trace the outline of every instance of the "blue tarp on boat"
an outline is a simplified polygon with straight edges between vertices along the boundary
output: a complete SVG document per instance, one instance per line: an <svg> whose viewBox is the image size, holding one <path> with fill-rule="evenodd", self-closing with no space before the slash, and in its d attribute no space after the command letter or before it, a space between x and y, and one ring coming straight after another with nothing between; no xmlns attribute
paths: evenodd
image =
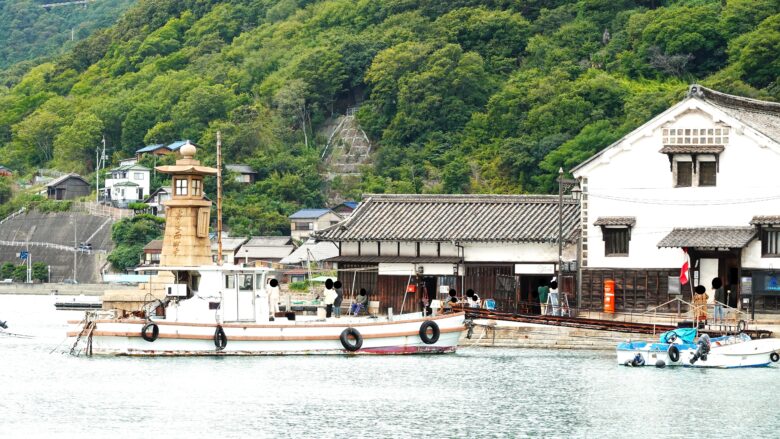
<svg viewBox="0 0 780 439"><path fill-rule="evenodd" d="M675 336L684 342L682 343L689 344L693 344L697 333L697 330L693 328L680 328L665 332L660 335L659 340L662 343L666 343L670 342L672 338L672 334L677 335Z"/></svg>

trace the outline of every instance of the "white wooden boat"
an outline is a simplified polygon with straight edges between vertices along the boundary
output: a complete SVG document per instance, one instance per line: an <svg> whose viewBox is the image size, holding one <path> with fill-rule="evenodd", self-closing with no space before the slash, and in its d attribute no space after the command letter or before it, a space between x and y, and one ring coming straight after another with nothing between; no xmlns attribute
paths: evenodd
<svg viewBox="0 0 780 439"><path fill-rule="evenodd" d="M157 356L322 354L406 354L455 352L464 324L464 312L423 318L420 313L391 316L320 318L313 316L295 316L294 321L283 317L270 321L266 287L267 268L215 265L196 267L160 267L160 271L172 271L179 282L165 285L166 299L160 302L150 303L148 309L164 306L164 315L141 318L111 318L103 312L88 312L84 321L74 323L68 335L73 338L75 347L82 343L86 353L101 355Z"/></svg>

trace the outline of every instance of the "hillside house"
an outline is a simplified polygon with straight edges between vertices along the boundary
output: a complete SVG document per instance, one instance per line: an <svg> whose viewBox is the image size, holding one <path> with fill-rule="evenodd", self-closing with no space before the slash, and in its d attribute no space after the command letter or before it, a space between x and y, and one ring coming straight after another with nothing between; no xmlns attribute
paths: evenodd
<svg viewBox="0 0 780 439"><path fill-rule="evenodd" d="M136 159L139 160L145 155L149 154L152 155L165 155L180 151L181 147L191 142L188 140L181 140L168 144L159 144L149 145L139 149L136 152Z"/></svg>
<svg viewBox="0 0 780 439"><path fill-rule="evenodd" d="M142 266L159 266L160 262L160 256L162 251L163 241L162 239L151 240L147 245L144 246L143 251L141 263Z"/></svg>
<svg viewBox="0 0 780 439"><path fill-rule="evenodd" d="M149 195L150 187L150 169L137 164L120 166L107 172L107 177L105 181L105 188L101 188L103 195L102 200L124 207L129 203L142 201Z"/></svg>
<svg viewBox="0 0 780 439"><path fill-rule="evenodd" d="M357 207L359 203L354 201L346 201L332 208L332 210L340 216L340 217L345 218L349 217L352 213Z"/></svg>
<svg viewBox="0 0 780 439"><path fill-rule="evenodd" d="M13 172L8 168L4 166L0 165L0 176L12 176L13 174Z"/></svg>
<svg viewBox="0 0 780 439"><path fill-rule="evenodd" d="M225 166L226 170L230 172L235 173L235 182L243 184L251 184L255 182L256 178L257 172L247 165L241 164L230 164Z"/></svg>
<svg viewBox="0 0 780 439"><path fill-rule="evenodd" d="M567 195L560 204L558 196L498 195L367 195L349 219L317 234L314 238L335 244L339 255L328 260L336 262L347 292L366 287L373 300L379 300L381 309L392 307L396 313L419 309L418 305L423 289L433 298L444 299L450 288L454 288L462 295L466 289L474 289L484 298L494 298L501 308L514 311L533 312L539 310L537 287L555 276L558 260L558 211L562 211L563 261L575 259L579 213L578 204ZM573 272L564 272L560 291L573 292L575 284ZM404 300L404 293L410 284L415 284L416 293Z"/></svg>
<svg viewBox="0 0 780 439"><path fill-rule="evenodd" d="M752 299L759 311L780 311L780 287L777 281L776 267L780 267L780 196L775 173L780 165L780 104L734 96L693 85L684 99L576 167L572 172L580 181L582 190L581 229L582 305L596 309L602 307L604 279L614 279L617 310L642 311L676 297L691 301L691 286L704 284L712 301L711 279L719 276L729 293L728 304L748 309ZM678 278L685 256L684 248L690 257L690 284L681 286Z"/></svg>
<svg viewBox="0 0 780 439"><path fill-rule="evenodd" d="M59 177L49 182L46 186L47 199L60 200L71 200L89 195L92 191L89 183L77 174L71 173Z"/></svg>
<svg viewBox="0 0 780 439"><path fill-rule="evenodd" d="M165 207L163 203L171 199L172 195L172 188L169 186L163 186L152 192L144 201L151 210L153 215L165 217Z"/></svg>
<svg viewBox="0 0 780 439"><path fill-rule="evenodd" d="M315 232L323 230L336 224L343 219L330 209L324 208L320 209L302 209L289 216L291 223L291 235L294 240L299 241L304 241Z"/></svg>

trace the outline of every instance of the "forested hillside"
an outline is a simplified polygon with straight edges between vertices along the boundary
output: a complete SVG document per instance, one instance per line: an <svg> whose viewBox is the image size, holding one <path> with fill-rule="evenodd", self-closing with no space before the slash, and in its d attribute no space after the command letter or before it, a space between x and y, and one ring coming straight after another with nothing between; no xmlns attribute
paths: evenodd
<svg viewBox="0 0 780 439"><path fill-rule="evenodd" d="M287 231L286 215L302 206L314 207L324 203L320 156L326 140L316 134L319 124L359 103L358 119L374 144L374 165L364 170L361 184L349 185L334 181L345 197L358 197L361 192L475 192L516 193L553 191L558 166L567 170L683 97L688 83L699 82L722 91L764 99L780 99L780 0L230 0L140 0L112 27L91 36L54 61L38 65L0 94L0 164L23 169L45 166L88 174L93 171L94 150L104 134L115 159L131 156L142 145L187 138L201 146L200 159L213 165L215 133L221 129L227 162L251 164L259 173L257 183L244 188L229 182L225 206L226 223L235 233L260 234Z"/></svg>
<svg viewBox="0 0 780 439"><path fill-rule="evenodd" d="M0 70L19 62L62 53L73 46L75 42L84 39L98 29L112 25L123 12L138 0L94 0L86 6L80 5L71 5L42 9L41 4L61 3L69 0L0 0ZM19 71L31 64L25 63L13 70Z"/></svg>

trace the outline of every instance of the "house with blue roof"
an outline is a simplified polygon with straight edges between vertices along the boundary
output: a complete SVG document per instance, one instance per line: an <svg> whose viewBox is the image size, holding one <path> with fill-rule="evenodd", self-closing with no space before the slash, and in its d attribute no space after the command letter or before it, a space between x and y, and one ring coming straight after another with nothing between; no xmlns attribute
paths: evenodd
<svg viewBox="0 0 780 439"><path fill-rule="evenodd" d="M300 241L304 241L316 231L320 231L339 223L343 218L336 213L332 209L326 208L320 208L318 209L302 209L289 216L291 223L291 237L295 240Z"/></svg>
<svg viewBox="0 0 780 439"><path fill-rule="evenodd" d="M161 155L165 155L169 154L173 152L177 152L184 145L191 142L188 140L181 140L168 144L159 144L149 145L139 149L136 152L136 158L140 160L143 155L150 154Z"/></svg>

